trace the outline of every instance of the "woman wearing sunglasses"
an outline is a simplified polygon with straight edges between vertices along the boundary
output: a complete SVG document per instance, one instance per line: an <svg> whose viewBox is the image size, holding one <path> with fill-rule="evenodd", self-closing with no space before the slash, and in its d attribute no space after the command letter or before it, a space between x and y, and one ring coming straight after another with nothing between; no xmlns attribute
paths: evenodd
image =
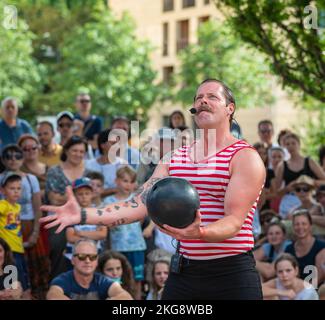
<svg viewBox="0 0 325 320"><path fill-rule="evenodd" d="M18 141L18 146L22 149L23 153L23 164L21 168L23 172L32 174L36 176L40 185L42 200L44 197L45 192L46 176L48 168L45 164L39 161L40 149L40 145L37 137L27 134L20 137Z"/></svg>
<svg viewBox="0 0 325 320"><path fill-rule="evenodd" d="M312 218L313 226L313 234L324 241L325 235L325 215L324 208L318 203L316 201L313 197L313 192L315 188L313 179L305 175L302 175L297 179L293 185L294 191L296 195L299 199L301 201L301 205L293 209L288 216L291 220L292 215L295 210L305 209L308 210Z"/></svg>
<svg viewBox="0 0 325 320"><path fill-rule="evenodd" d="M315 186L318 186L325 182L325 173L318 163L309 157L304 157L301 153L300 137L292 132L284 136L283 141L286 148L290 154L290 160L281 162L277 167L275 173L275 185L278 190L278 196L284 196L281 200L279 211L282 218L286 219L291 210L301 204L300 201L294 192L294 186L295 182L302 174L311 177L314 181Z"/></svg>
<svg viewBox="0 0 325 320"><path fill-rule="evenodd" d="M2 160L6 169L5 172L0 175L0 180L7 171L12 171L22 176L22 195L18 202L21 206L21 217L22 232L25 250L30 275L32 294L33 298L38 299L44 299L48 288L49 270L49 263L47 255L47 251L43 240L39 233L40 229L39 220L42 214L40 209L41 203L41 196L39 183L37 179L34 175L25 173L21 170L23 163L23 150L17 145L13 144L5 147L2 152Z"/></svg>

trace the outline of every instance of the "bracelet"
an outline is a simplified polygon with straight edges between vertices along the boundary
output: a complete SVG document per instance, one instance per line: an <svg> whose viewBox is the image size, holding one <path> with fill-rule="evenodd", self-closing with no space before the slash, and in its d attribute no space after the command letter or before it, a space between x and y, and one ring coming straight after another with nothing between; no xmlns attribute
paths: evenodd
<svg viewBox="0 0 325 320"><path fill-rule="evenodd" d="M87 209L83 208L81 210L81 217L80 224L82 225L86 224L87 214L86 210Z"/></svg>

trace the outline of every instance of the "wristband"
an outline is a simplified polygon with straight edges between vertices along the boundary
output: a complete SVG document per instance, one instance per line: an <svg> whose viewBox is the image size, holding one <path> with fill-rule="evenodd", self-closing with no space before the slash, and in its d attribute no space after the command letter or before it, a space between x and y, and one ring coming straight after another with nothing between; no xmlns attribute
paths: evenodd
<svg viewBox="0 0 325 320"><path fill-rule="evenodd" d="M82 225L86 224L87 215L86 210L87 209L83 208L81 210L81 217L80 224Z"/></svg>

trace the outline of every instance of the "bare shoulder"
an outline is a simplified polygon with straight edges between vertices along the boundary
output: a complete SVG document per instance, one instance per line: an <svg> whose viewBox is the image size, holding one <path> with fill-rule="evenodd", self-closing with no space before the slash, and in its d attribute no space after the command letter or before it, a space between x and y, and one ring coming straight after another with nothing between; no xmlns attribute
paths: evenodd
<svg viewBox="0 0 325 320"><path fill-rule="evenodd" d="M265 167L263 162L260 156L257 152L257 151L251 148L244 148L240 150L234 155L232 160L230 164L230 172L233 173L237 171L250 173L251 172L258 172L262 174L265 174Z"/></svg>
<svg viewBox="0 0 325 320"><path fill-rule="evenodd" d="M263 286L270 288L276 288L276 279L272 279L268 281L264 283L263 282Z"/></svg>

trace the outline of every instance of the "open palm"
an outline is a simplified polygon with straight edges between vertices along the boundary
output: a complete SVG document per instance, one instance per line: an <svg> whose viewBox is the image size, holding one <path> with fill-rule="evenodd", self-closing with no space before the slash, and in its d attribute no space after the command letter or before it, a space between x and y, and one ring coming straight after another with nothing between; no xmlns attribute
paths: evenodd
<svg viewBox="0 0 325 320"><path fill-rule="evenodd" d="M41 206L41 210L44 211L52 212L53 214L46 217L40 218L40 223L44 223L46 229L48 229L59 225L58 230L57 228L56 233L60 233L66 226L72 225L79 224L81 219L81 212L80 214L81 209L79 205L74 196L71 186L66 187L66 191L68 198L67 202L62 206L55 206L45 205Z"/></svg>

